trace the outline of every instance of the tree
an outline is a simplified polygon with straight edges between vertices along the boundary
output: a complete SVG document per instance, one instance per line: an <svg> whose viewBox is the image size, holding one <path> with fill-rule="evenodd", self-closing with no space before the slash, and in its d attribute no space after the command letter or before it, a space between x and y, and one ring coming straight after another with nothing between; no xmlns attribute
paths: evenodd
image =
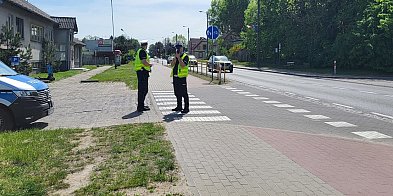
<svg viewBox="0 0 393 196"><path fill-rule="evenodd" d="M9 65L10 65L10 61L11 57L15 56L19 56L20 58L20 65L16 67L16 71L23 74L27 75L31 72L32 68L29 62L29 61L32 57L32 51L30 47L31 46L26 47L22 50L22 40L19 34L18 33L14 34L14 31L12 27L9 27L8 22L6 24L1 27L0 40L0 45L4 45L6 49L0 48L0 60L4 62Z"/></svg>

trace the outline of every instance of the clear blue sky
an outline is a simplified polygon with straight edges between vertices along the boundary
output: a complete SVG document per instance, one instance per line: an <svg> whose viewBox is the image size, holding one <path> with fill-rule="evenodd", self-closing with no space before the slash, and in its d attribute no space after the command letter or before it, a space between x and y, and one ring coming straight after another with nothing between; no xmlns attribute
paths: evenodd
<svg viewBox="0 0 393 196"><path fill-rule="evenodd" d="M150 43L163 40L163 37L173 37L173 32L187 36L187 28L183 28L184 25L190 27L190 37L198 37L205 36L206 26L206 14L197 12L200 10L206 11L210 6L211 0L113 0L115 28L115 37L124 33L120 30L123 29L128 36L141 40L146 38ZM112 31L110 0L67 0L63 1L55 0L29 0L29 2L52 16L68 16L77 18L79 32L75 37L82 38L88 35L97 36L105 38L110 38Z"/></svg>

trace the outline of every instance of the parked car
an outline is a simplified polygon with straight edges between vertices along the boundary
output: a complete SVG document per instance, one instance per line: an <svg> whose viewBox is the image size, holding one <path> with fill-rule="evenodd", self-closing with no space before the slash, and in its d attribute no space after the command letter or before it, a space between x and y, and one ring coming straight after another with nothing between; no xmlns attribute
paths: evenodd
<svg viewBox="0 0 393 196"><path fill-rule="evenodd" d="M27 76L19 74L2 62L0 60L0 131L9 130L28 124L51 114L54 110L53 103L51 99L51 95L47 84L39 80L31 78Z"/></svg>
<svg viewBox="0 0 393 196"><path fill-rule="evenodd" d="M231 73L233 73L233 65L231 61L225 56L214 56L214 60L213 62L213 57L212 55L209 59L208 64L208 68L209 72L214 71L216 71L219 67L217 66L220 66L222 71L229 71ZM213 65L214 62L214 67Z"/></svg>
<svg viewBox="0 0 393 196"><path fill-rule="evenodd" d="M171 64L171 63L174 58L174 56L169 56L167 60L167 64Z"/></svg>
<svg viewBox="0 0 393 196"><path fill-rule="evenodd" d="M189 65L190 67L195 66L199 65L198 64L197 58L193 55L188 55L189 57Z"/></svg>

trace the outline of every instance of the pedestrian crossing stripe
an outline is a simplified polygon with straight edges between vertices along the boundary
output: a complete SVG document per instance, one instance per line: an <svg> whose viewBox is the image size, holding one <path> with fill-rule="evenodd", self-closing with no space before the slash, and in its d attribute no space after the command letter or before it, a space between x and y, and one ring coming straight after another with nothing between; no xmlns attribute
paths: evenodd
<svg viewBox="0 0 393 196"><path fill-rule="evenodd" d="M323 115L304 115L305 117L315 120L329 119L331 118Z"/></svg>
<svg viewBox="0 0 393 196"><path fill-rule="evenodd" d="M170 90L166 91L150 91L153 93L162 93L173 92L173 90Z"/></svg>
<svg viewBox="0 0 393 196"><path fill-rule="evenodd" d="M310 113L310 111L303 109L288 109L288 111L295 113Z"/></svg>
<svg viewBox="0 0 393 196"><path fill-rule="evenodd" d="M253 94L247 95L249 94L245 95L245 96L250 97L259 97L259 95Z"/></svg>
<svg viewBox="0 0 393 196"><path fill-rule="evenodd" d="M161 102L156 104L159 106L172 105L177 105L177 102ZM189 102L190 105L203 105L207 103L204 102Z"/></svg>
<svg viewBox="0 0 393 196"><path fill-rule="evenodd" d="M171 101L177 101L177 99L175 98L166 98L162 99L156 99L156 102L160 102ZM189 98L189 101L200 101L200 99L198 98Z"/></svg>
<svg viewBox="0 0 393 196"><path fill-rule="evenodd" d="M154 95L155 98L175 98L177 97L173 94L171 95ZM195 98L195 95L189 95L190 98Z"/></svg>
<svg viewBox="0 0 393 196"><path fill-rule="evenodd" d="M190 111L190 112L186 114L191 115L196 115L200 114L198 115L205 114L220 114L222 113L216 110L203 110L197 111L199 110L193 110L195 111ZM169 111L163 111L162 114L165 115L171 115L169 114L178 115L183 115L179 112Z"/></svg>
<svg viewBox="0 0 393 196"><path fill-rule="evenodd" d="M252 94L249 92L236 92L239 94Z"/></svg>
<svg viewBox="0 0 393 196"><path fill-rule="evenodd" d="M189 108L192 109L210 109L214 108L210 106L202 106L194 105L196 106L190 105ZM159 110L170 110L174 109L174 106L170 106L172 107L159 107Z"/></svg>
<svg viewBox="0 0 393 196"><path fill-rule="evenodd" d="M268 100L270 98L262 97L253 97L253 99L258 100Z"/></svg>
<svg viewBox="0 0 393 196"><path fill-rule="evenodd" d="M391 139L392 137L375 131L366 131L364 132L352 132L352 133L368 139Z"/></svg>
<svg viewBox="0 0 393 196"><path fill-rule="evenodd" d="M342 127L357 127L357 126L347 122L325 122L325 123L335 127L341 128Z"/></svg>
<svg viewBox="0 0 393 196"><path fill-rule="evenodd" d="M230 121L231 119L226 116L215 116L211 117L175 117L174 119L175 121L186 122L205 122L222 121Z"/></svg>
<svg viewBox="0 0 393 196"><path fill-rule="evenodd" d="M287 104L274 104L275 107L284 108L293 108L294 106Z"/></svg>

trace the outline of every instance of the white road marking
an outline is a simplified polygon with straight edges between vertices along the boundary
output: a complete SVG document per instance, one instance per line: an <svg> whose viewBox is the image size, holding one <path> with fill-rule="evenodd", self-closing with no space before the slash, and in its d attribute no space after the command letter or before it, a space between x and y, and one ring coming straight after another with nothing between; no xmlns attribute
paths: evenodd
<svg viewBox="0 0 393 196"><path fill-rule="evenodd" d="M210 106L191 106L188 108L193 109L212 109L212 107ZM175 107L173 106L171 107L159 107L159 110L171 110Z"/></svg>
<svg viewBox="0 0 393 196"><path fill-rule="evenodd" d="M162 99L155 99L156 102L160 102L171 101L177 101L177 99L175 98L166 98ZM198 98L189 98L189 101L200 101L200 99Z"/></svg>
<svg viewBox="0 0 393 196"><path fill-rule="evenodd" d="M170 98L177 97L175 95L154 95L155 98ZM194 95L189 95L190 98L194 98L196 96Z"/></svg>
<svg viewBox="0 0 393 196"><path fill-rule="evenodd" d="M323 115L304 115L305 117L316 120L329 119L331 118Z"/></svg>
<svg viewBox="0 0 393 196"><path fill-rule="evenodd" d="M151 93L155 96L156 95L171 95L175 93L173 92L161 92L159 93Z"/></svg>
<svg viewBox="0 0 393 196"><path fill-rule="evenodd" d="M357 126L350 123L344 122L325 122L325 123L335 127L341 128L342 127L357 127Z"/></svg>
<svg viewBox="0 0 393 196"><path fill-rule="evenodd" d="M244 96L251 97L259 97L259 95L253 94L249 94L251 95L246 95Z"/></svg>
<svg viewBox="0 0 393 196"><path fill-rule="evenodd" d="M340 87L333 87L331 88L342 90L346 90L346 88Z"/></svg>
<svg viewBox="0 0 393 196"><path fill-rule="evenodd" d="M279 104L282 102L276 101L263 101L264 103L271 104Z"/></svg>
<svg viewBox="0 0 393 196"><path fill-rule="evenodd" d="M294 96L295 95L297 94L290 92L285 92L285 94Z"/></svg>
<svg viewBox="0 0 393 196"><path fill-rule="evenodd" d="M212 117L178 117L174 118L175 121L186 122L206 122L223 121L230 121L231 119L226 116L216 116Z"/></svg>
<svg viewBox="0 0 393 196"><path fill-rule="evenodd" d="M274 104L274 106L281 108L293 108L294 106L287 104Z"/></svg>
<svg viewBox="0 0 393 196"><path fill-rule="evenodd" d="M157 103L158 106L173 105L177 105L177 102L161 102ZM188 104L193 105L203 105L207 103L203 102L191 102Z"/></svg>
<svg viewBox="0 0 393 196"><path fill-rule="evenodd" d="M198 114L196 115L200 114L198 115L205 114L220 114L222 113L216 110L193 110L195 111L191 111L188 113L186 114L195 114L193 115ZM162 114L165 115L174 114L174 115L178 114L182 114L180 112L168 111L163 111Z"/></svg>
<svg viewBox="0 0 393 196"><path fill-rule="evenodd" d="M351 132L362 137L369 139L389 139L393 137L374 131L366 131L364 132Z"/></svg>
<svg viewBox="0 0 393 196"><path fill-rule="evenodd" d="M353 109L353 107L349 106L336 103L334 103L332 104L340 107L343 107L351 109Z"/></svg>
<svg viewBox="0 0 393 196"><path fill-rule="evenodd" d="M232 90L230 91L237 92L243 92L245 90Z"/></svg>
<svg viewBox="0 0 393 196"><path fill-rule="evenodd" d="M377 94L377 93L369 91L360 91L358 92L369 94Z"/></svg>
<svg viewBox="0 0 393 196"><path fill-rule="evenodd" d="M387 97L393 97L393 95L384 95Z"/></svg>
<svg viewBox="0 0 393 196"><path fill-rule="evenodd" d="M288 111L295 113L310 113L310 111L302 109L288 109Z"/></svg>
<svg viewBox="0 0 393 196"><path fill-rule="evenodd" d="M252 94L249 92L236 92L239 94Z"/></svg>
<svg viewBox="0 0 393 196"><path fill-rule="evenodd" d="M270 98L262 97L253 97L253 99L260 100L268 100Z"/></svg>
<svg viewBox="0 0 393 196"><path fill-rule="evenodd" d="M234 88L230 87L231 88L226 88L224 89L231 90L236 90L238 88Z"/></svg>
<svg viewBox="0 0 393 196"><path fill-rule="evenodd" d="M169 91L150 91L153 93L169 93L169 92L173 93L173 90Z"/></svg>
<svg viewBox="0 0 393 196"><path fill-rule="evenodd" d="M391 119L393 119L393 116L386 115L374 112L371 112L372 114L384 117Z"/></svg>
<svg viewBox="0 0 393 196"><path fill-rule="evenodd" d="M313 100L318 101L319 99L311 97L306 97L304 98Z"/></svg>

